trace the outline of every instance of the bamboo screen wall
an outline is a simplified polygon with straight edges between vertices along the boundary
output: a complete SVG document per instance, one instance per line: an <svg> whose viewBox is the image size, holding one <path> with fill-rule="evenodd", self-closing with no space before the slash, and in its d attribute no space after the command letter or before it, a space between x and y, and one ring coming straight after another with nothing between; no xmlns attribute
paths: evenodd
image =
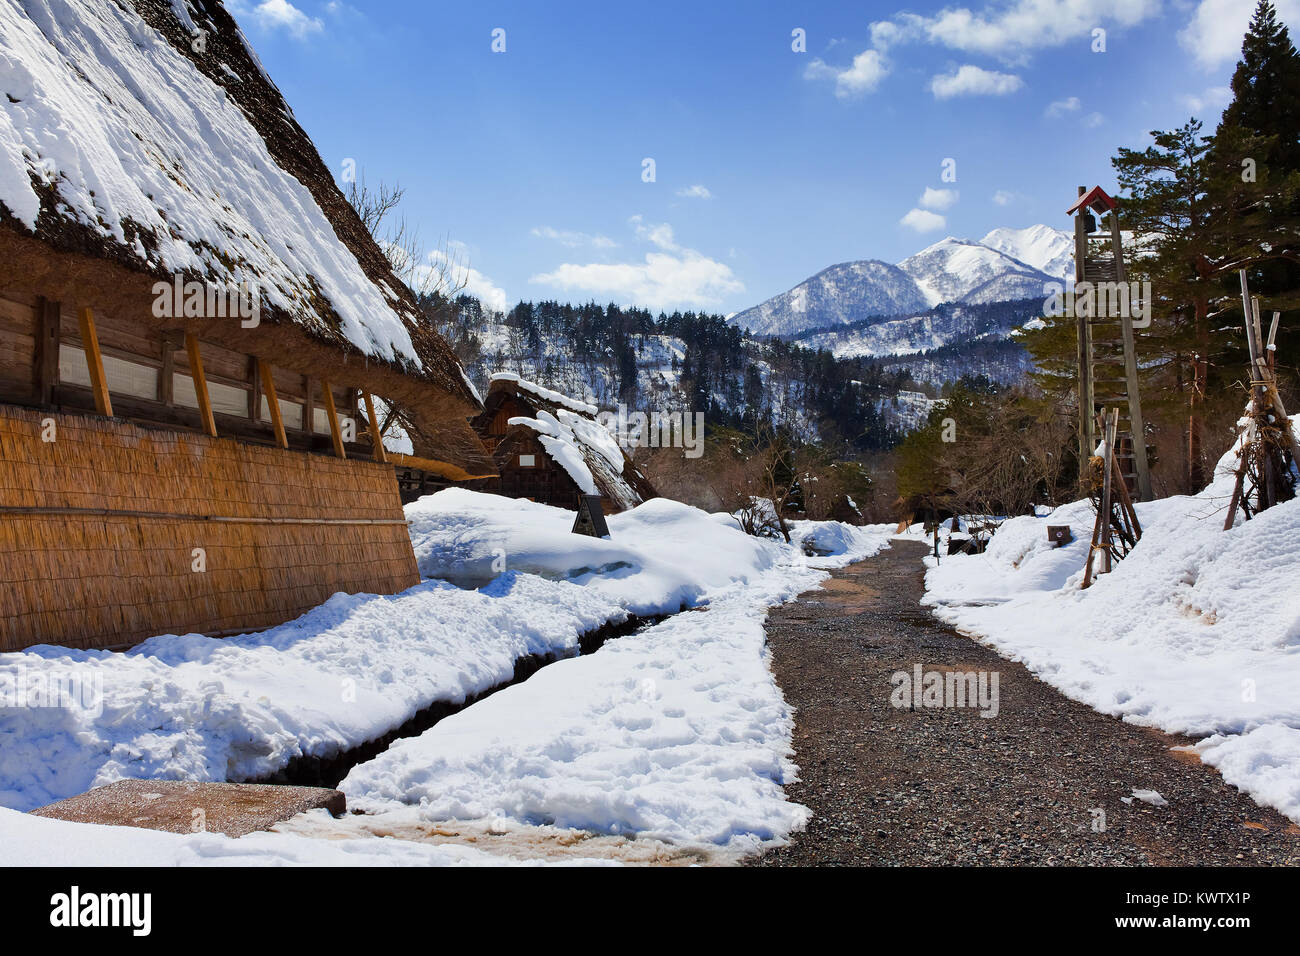
<svg viewBox="0 0 1300 956"><path fill-rule="evenodd" d="M128 646L154 634L198 632L212 634L257 629L286 621L326 600L336 591L392 593L417 584L418 576L392 466L237 443L232 440L142 428L115 420L0 406L0 652L45 642L87 648ZM195 549L204 549L207 570L195 571Z"/></svg>

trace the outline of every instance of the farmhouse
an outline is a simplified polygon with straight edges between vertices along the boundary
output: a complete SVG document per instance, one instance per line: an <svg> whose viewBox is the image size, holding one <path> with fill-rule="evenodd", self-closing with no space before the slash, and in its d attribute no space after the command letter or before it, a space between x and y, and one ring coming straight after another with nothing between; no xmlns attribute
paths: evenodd
<svg viewBox="0 0 1300 956"><path fill-rule="evenodd" d="M493 374L483 410L471 423L494 460L501 476L486 483L484 488L510 497L525 498L576 511L579 495L600 495L605 514L619 513L658 495L607 429L595 420L596 407L527 381L511 373Z"/></svg>
<svg viewBox="0 0 1300 956"><path fill-rule="evenodd" d="M0 9L0 404L0 652L46 642L83 647L123 647L160 632L225 634L283 622L343 591L394 593L418 581L393 466L471 476L493 473L465 419L482 407L448 346L421 319L412 293L397 279L230 16L216 0L50 0ZM384 451L379 412L400 407L425 439L420 458L391 459ZM470 460L438 457L435 439L470 451Z"/></svg>

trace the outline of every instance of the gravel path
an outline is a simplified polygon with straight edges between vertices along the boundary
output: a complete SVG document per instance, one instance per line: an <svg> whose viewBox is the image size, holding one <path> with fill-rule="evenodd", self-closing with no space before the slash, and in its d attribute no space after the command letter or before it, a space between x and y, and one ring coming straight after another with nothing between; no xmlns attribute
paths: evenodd
<svg viewBox="0 0 1300 956"><path fill-rule="evenodd" d="M1069 699L1015 664L937 621L918 603L923 589L922 544L896 541L890 550L835 574L825 587L771 613L767 628L775 676L796 713L794 744L801 781L786 788L790 798L814 811L809 826L789 844L750 861L754 865L1255 865L1300 863L1300 828L1274 811L1260 807L1191 755L1170 750L1191 741L1123 723ZM977 708L894 708L891 675L918 665L926 670L999 673L998 716L982 719ZM1162 808L1130 797L1134 789L1156 791L1168 802ZM1095 810L1104 811L1104 831L1094 833Z"/></svg>

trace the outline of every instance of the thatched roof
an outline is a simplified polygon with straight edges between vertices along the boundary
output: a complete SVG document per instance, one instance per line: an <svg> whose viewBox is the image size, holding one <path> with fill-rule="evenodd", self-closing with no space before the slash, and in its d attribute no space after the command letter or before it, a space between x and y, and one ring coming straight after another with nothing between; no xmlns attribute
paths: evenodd
<svg viewBox="0 0 1300 956"><path fill-rule="evenodd" d="M178 274L230 290L249 282L260 294L261 325L249 330L228 319L168 320L214 342L306 374L326 375L339 385L368 388L436 420L470 415L481 406L448 345L422 321L412 292L398 280L230 15L216 0L20 0L0 4L0 258L0 283L151 319L152 283Z"/></svg>
<svg viewBox="0 0 1300 956"><path fill-rule="evenodd" d="M598 409L594 406L507 373L492 375L484 410L473 422L475 430L482 436L503 404L511 398L528 410L529 416L511 417L507 433L497 447L499 464L512 453L517 436L531 436L537 439L555 464L566 472L582 493L603 495L615 511L627 510L657 495L652 485L640 472L612 434L595 419Z"/></svg>

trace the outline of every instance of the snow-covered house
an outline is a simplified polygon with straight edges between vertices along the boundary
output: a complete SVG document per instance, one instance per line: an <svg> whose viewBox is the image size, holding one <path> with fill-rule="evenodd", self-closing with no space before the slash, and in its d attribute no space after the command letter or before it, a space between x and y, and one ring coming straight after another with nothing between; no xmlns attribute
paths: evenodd
<svg viewBox="0 0 1300 956"><path fill-rule="evenodd" d="M419 580L391 462L386 460L373 406L400 405L429 435L447 435L478 447L464 419L482 407L446 342L419 320L414 296L394 275L229 13L215 0L4 0L0 5L0 652L43 642L90 647L123 646L162 632L226 633L279 623L343 591L393 593Z"/></svg>
<svg viewBox="0 0 1300 956"><path fill-rule="evenodd" d="M493 374L483 410L471 423L494 460L500 474L484 487L509 497L524 498L572 510L577 508L579 495L600 495L605 514L619 513L658 495L609 430L596 420L597 407L507 373Z"/></svg>

